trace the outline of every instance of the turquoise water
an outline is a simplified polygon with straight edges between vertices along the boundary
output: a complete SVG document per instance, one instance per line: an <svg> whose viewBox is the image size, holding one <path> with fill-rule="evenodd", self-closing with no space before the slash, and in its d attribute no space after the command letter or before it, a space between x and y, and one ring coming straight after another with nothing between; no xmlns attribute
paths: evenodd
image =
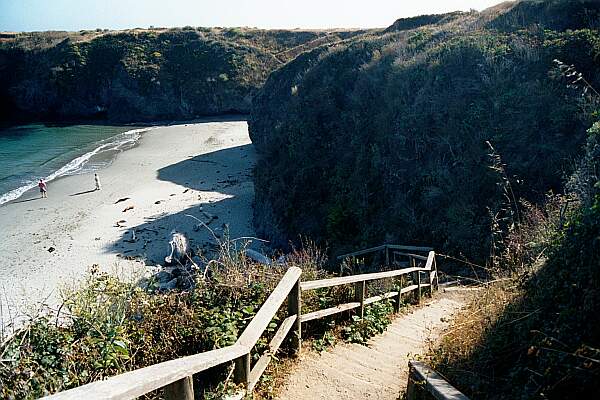
<svg viewBox="0 0 600 400"><path fill-rule="evenodd" d="M117 153L134 146L141 136L142 132L148 129L138 129L128 126L78 125L63 127L56 127L41 125L27 125L0 130L0 205L16 199L28 190L35 187L40 178L51 181L61 176L85 173L99 169L109 164Z"/></svg>

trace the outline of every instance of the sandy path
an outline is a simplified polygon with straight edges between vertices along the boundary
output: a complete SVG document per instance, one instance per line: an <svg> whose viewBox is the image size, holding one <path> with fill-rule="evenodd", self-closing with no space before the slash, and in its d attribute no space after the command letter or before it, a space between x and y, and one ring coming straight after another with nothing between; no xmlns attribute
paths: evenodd
<svg viewBox="0 0 600 400"><path fill-rule="evenodd" d="M166 255L170 233L174 228L189 236L194 248L206 248L211 239L206 229L194 229L196 222L184 214L190 214L207 221L205 213L215 216L210 226L220 231L223 224L229 224L232 237L253 235L251 220L252 214L253 186L250 174L255 159L245 121L221 121L155 128L145 133L137 147L119 154L112 164L99 172L103 189L94 193L94 180L91 174L66 177L49 183L49 198L41 200L35 192L28 193L18 201L0 207L0 262L1 320L8 321L18 312L30 312L31 306L45 299L51 305L58 304L58 288L81 280L91 265L98 264L101 269L125 275L144 273L145 268L141 263L125 259L134 256L143 257L151 263L160 263ZM119 220L125 220L122 227L115 226ZM137 241L130 242L134 229ZM118 200L126 197L130 199L114 204Z"/></svg>
<svg viewBox="0 0 600 400"><path fill-rule="evenodd" d="M301 357L294 370L290 371L283 388L278 398L307 400L322 399L358 399L395 400L406 387L408 375L408 362L412 355L419 354L426 350L428 345L447 324L448 318L464 304L464 295L457 293L450 294L446 293L431 300L422 307L411 313L397 318L388 328L384 334L375 337L365 346L354 344L342 344L322 353L308 352Z"/></svg>

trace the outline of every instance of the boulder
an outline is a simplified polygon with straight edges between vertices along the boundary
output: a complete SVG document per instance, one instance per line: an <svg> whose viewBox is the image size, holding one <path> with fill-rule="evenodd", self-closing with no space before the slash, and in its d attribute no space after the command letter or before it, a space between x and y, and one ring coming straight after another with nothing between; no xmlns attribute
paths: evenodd
<svg viewBox="0 0 600 400"><path fill-rule="evenodd" d="M162 291L168 291L173 290L177 288L177 284L178 280L177 278L173 278L173 279L165 283L161 283L158 287L159 290Z"/></svg>
<svg viewBox="0 0 600 400"><path fill-rule="evenodd" d="M173 279L173 275L167 271L163 270L161 271L160 271L154 275L155 279L160 283L165 283L170 281Z"/></svg>
<svg viewBox="0 0 600 400"><path fill-rule="evenodd" d="M245 252L246 257L247 257L259 263L270 266L272 262L269 258L259 252L255 250L250 249L246 249Z"/></svg>
<svg viewBox="0 0 600 400"><path fill-rule="evenodd" d="M182 269L178 268L174 268L171 272L171 275L174 277L179 277L183 275L184 271ZM187 272L186 273L187 275Z"/></svg>

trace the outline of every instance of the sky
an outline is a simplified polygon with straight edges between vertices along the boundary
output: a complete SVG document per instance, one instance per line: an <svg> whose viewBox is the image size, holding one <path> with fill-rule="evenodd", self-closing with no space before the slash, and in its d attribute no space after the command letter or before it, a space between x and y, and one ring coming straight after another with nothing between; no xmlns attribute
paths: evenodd
<svg viewBox="0 0 600 400"><path fill-rule="evenodd" d="M242 26L265 28L369 28L390 26L397 18L459 10L466 11L470 9L482 10L503 0L0 0L0 31L80 30L101 28L120 29L140 27L211 26L231 27Z"/></svg>

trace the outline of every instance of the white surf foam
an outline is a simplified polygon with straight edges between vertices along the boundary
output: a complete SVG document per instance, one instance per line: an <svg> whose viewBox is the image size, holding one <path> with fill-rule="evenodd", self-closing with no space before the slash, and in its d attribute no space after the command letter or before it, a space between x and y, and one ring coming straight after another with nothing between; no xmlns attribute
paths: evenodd
<svg viewBox="0 0 600 400"><path fill-rule="evenodd" d="M113 137L100 142L101 144L93 150L82 155L74 159L65 165L44 178L45 182L49 182L63 176L76 174L82 171L89 160L94 156L100 153L110 151L120 152L132 147L141 137L143 133L154 128L142 128L124 132ZM0 205L17 199L29 190L34 189L37 185L37 181L31 181L0 196Z"/></svg>

